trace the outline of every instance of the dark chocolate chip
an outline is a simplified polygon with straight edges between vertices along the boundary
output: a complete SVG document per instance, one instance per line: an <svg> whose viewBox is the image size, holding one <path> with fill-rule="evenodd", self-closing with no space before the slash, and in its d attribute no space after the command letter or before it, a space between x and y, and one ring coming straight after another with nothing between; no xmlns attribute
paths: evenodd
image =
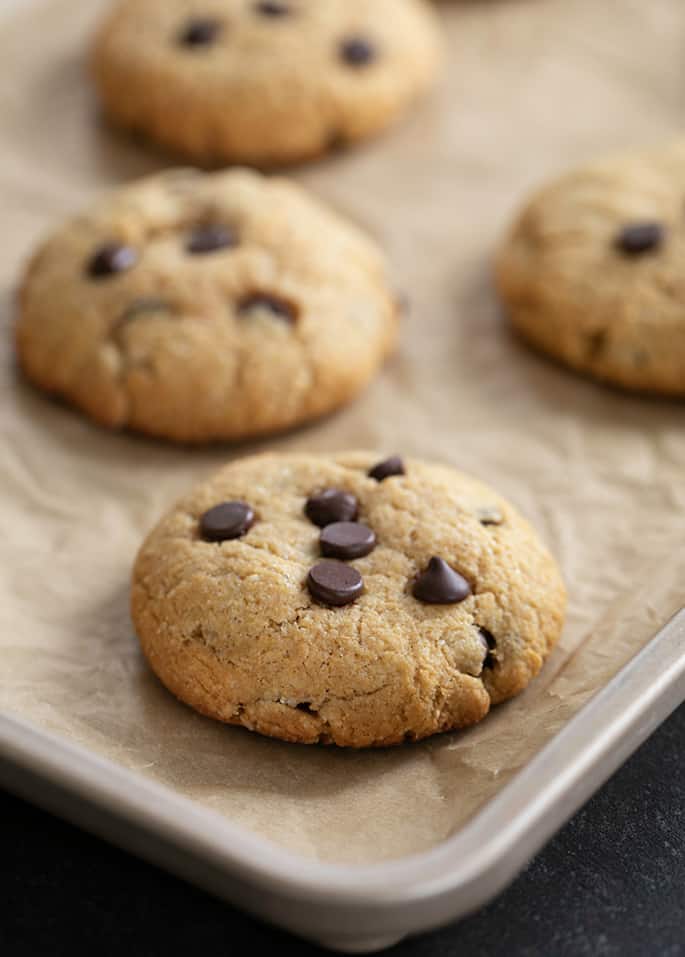
<svg viewBox="0 0 685 957"><path fill-rule="evenodd" d="M338 561L325 561L317 564L310 570L307 580L307 588L314 599L324 605L336 607L343 606L353 602L360 596L363 590L363 580L359 572L353 567Z"/></svg>
<svg viewBox="0 0 685 957"><path fill-rule="evenodd" d="M351 37L344 40L340 45L339 51L341 59L347 64L354 67L364 67L370 64L376 57L376 49L370 42L362 37Z"/></svg>
<svg viewBox="0 0 685 957"><path fill-rule="evenodd" d="M300 702L295 706L297 710L299 710L307 714L313 715L317 715L319 713L312 706L311 702Z"/></svg>
<svg viewBox="0 0 685 957"><path fill-rule="evenodd" d="M493 668L496 663L496 659L493 653L496 647L496 641L493 635L485 628L479 627L479 634L484 644L485 652L485 656L483 664L483 668Z"/></svg>
<svg viewBox="0 0 685 957"><path fill-rule="evenodd" d="M350 493L334 488L328 488L309 497L305 506L305 514L312 523L322 528L336 522L352 522L356 519L358 512L358 503L356 497Z"/></svg>
<svg viewBox="0 0 685 957"><path fill-rule="evenodd" d="M95 253L88 264L87 271L92 278L107 278L129 270L138 263L138 255L135 249L129 246L115 242L111 242L102 245Z"/></svg>
<svg viewBox="0 0 685 957"><path fill-rule="evenodd" d="M262 0L256 3L254 8L257 13L261 15L274 18L278 18L286 16L292 12L290 6L283 2L278 2L278 0Z"/></svg>
<svg viewBox="0 0 685 957"><path fill-rule="evenodd" d="M196 228L189 237L186 246L187 252L191 254L206 254L236 246L238 242L238 238L234 230L229 227L219 224L207 224Z"/></svg>
<svg viewBox="0 0 685 957"><path fill-rule="evenodd" d="M223 28L221 21L211 18L195 18L188 21L179 34L179 42L183 45L192 47L199 46L208 46L214 43L220 34Z"/></svg>
<svg viewBox="0 0 685 957"><path fill-rule="evenodd" d="M246 534L255 522L255 514L252 508L247 503L240 501L230 501L219 504L207 511L200 519L200 530L202 537L205 541L218 542L239 538Z"/></svg>
<svg viewBox="0 0 685 957"><path fill-rule="evenodd" d="M623 227L616 236L615 244L620 251L628 255L638 255L658 249L663 243L665 236L665 228L660 222L636 222Z"/></svg>
<svg viewBox="0 0 685 957"><path fill-rule="evenodd" d="M406 475L405 467L402 459L398 456L392 456L376 465L368 471L368 476L379 482L393 476Z"/></svg>
<svg viewBox="0 0 685 957"><path fill-rule="evenodd" d="M245 315L257 310L265 310L272 314L274 317L292 324L297 320L297 312L294 306L285 300L273 295L266 293L254 293L242 299L238 305L238 314Z"/></svg>
<svg viewBox="0 0 685 957"><path fill-rule="evenodd" d="M471 593L471 588L468 582L442 559L438 557L432 557L426 568L415 580L412 591L415 598L425 603L434 604L454 604L465 600Z"/></svg>
<svg viewBox="0 0 685 957"><path fill-rule="evenodd" d="M320 537L321 552L324 556L346 560L350 560L362 557L368 554L376 547L376 537L373 531L366 525L354 522L336 522L325 527L322 531Z"/></svg>
<svg viewBox="0 0 685 957"><path fill-rule="evenodd" d="M504 519L501 511L498 508L494 507L484 507L478 510L478 518L481 524L485 526L497 526L502 524Z"/></svg>

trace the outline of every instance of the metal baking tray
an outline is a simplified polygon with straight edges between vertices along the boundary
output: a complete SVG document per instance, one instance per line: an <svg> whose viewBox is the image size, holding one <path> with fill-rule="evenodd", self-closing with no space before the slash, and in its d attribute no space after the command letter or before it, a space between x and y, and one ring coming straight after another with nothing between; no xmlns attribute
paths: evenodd
<svg viewBox="0 0 685 957"><path fill-rule="evenodd" d="M14 719L0 716L0 781L6 788L157 864L256 915L329 948L350 953L372 952L391 946L403 938L459 918L479 908L501 891L554 833L685 698L685 608L680 611L630 663L572 719L528 765L462 829L431 851L375 865L334 865L300 857L230 823L225 818L85 750Z"/></svg>

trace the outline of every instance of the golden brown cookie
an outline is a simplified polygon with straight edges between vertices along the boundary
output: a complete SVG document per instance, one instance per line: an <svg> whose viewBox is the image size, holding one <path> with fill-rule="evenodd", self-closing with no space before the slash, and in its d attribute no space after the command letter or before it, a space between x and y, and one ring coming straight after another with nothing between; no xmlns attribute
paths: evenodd
<svg viewBox="0 0 685 957"><path fill-rule="evenodd" d="M101 424L188 442L241 438L282 430L331 411L347 402L366 385L394 344L397 326L396 305L387 285L383 256L366 236L291 183L244 170L212 175L181 169L147 179L113 192L89 212L60 228L38 251L24 276L16 335L20 361L27 375L43 389L64 397Z"/></svg>
<svg viewBox="0 0 685 957"><path fill-rule="evenodd" d="M682 266L685 255L685 143L658 151L620 156L569 173L539 192L521 213L498 254L497 284L514 326L531 344L579 371L627 389L680 396L685 395L685 283Z"/></svg>
<svg viewBox="0 0 685 957"><path fill-rule="evenodd" d="M436 15L422 0L145 0L120 0L98 34L93 57L94 76L107 113L118 123L141 132L199 162L243 162L261 165L291 162L326 152L331 147L365 138L392 123L433 83L440 60L440 38Z"/></svg>
<svg viewBox="0 0 685 957"><path fill-rule="evenodd" d="M520 692L536 674L562 631L566 593L556 564L530 527L509 504L482 483L445 467L395 458L381 462L372 452L333 455L271 454L235 461L180 501L153 530L139 552L133 575L131 614L144 651L157 676L177 697L208 716L290 741L358 747L395 744L478 722L494 704Z"/></svg>

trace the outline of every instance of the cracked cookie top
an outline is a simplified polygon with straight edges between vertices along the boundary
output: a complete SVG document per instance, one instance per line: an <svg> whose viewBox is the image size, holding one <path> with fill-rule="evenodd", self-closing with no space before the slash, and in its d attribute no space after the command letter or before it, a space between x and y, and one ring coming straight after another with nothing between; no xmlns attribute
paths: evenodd
<svg viewBox="0 0 685 957"><path fill-rule="evenodd" d="M682 267L685 250L685 142L658 151L617 156L568 173L541 190L522 211L500 249L497 262L497 284L513 324L530 343L577 370L630 390L685 396L685 284Z"/></svg>
<svg viewBox="0 0 685 957"><path fill-rule="evenodd" d="M119 0L100 28L93 54L93 74L106 111L119 125L139 132L202 163L241 162L260 166L298 161L370 136L396 120L433 82L442 56L437 15L424 0L331 0Z"/></svg>
<svg viewBox="0 0 685 957"><path fill-rule="evenodd" d="M132 595L133 618L143 649L154 670L172 692L204 714L286 740L360 746L394 744L477 722L493 704L520 692L537 672L560 634L566 596L558 567L530 527L507 502L482 483L445 467L393 456L391 470L372 453L346 453L337 455L271 454L235 461L176 505L149 535L135 562Z"/></svg>
<svg viewBox="0 0 685 957"><path fill-rule="evenodd" d="M398 307L388 288L382 254L369 238L290 182L243 170L214 174L178 169L134 183L108 195L89 212L66 224L44 243L31 261L21 290L17 342L22 368L38 385L71 401L100 423L184 441L242 438L286 428L330 411L351 399L369 380L395 342Z"/></svg>

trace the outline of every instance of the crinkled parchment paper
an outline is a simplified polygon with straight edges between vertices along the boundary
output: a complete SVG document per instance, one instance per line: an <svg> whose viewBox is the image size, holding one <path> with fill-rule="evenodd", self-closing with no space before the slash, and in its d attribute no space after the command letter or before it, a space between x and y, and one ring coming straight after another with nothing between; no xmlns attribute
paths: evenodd
<svg viewBox="0 0 685 957"><path fill-rule="evenodd" d="M103 128L84 75L84 47L103 2L44 0L37 6L22 6L0 33L0 209L0 286L3 322L0 415L0 491L2 504L0 628L0 707L154 779L292 849L327 860L360 862L394 857L429 847L456 829L550 738L553 733L641 647L681 603L679 552L685 511L685 440L682 404L634 398L583 381L527 351L507 333L489 282L489 262L501 231L531 186L568 165L623 146L649 145L679 134L685 123L685 5L679 0L493 0L441 3L451 49L445 84L402 127L360 150L297 170L295 176L369 228L388 248L397 281L413 302L399 354L360 401L329 420L267 444L277 449L371 448L444 460L492 482L534 522L563 565L570 592L570 617L561 645L526 695L498 709L476 729L385 752L352 753L284 745L202 719L171 698L147 671L133 635L127 609L129 567L142 536L173 499L228 458L260 447L190 450L102 432L19 381L8 345L17 272L40 234L102 189L172 162Z"/></svg>

